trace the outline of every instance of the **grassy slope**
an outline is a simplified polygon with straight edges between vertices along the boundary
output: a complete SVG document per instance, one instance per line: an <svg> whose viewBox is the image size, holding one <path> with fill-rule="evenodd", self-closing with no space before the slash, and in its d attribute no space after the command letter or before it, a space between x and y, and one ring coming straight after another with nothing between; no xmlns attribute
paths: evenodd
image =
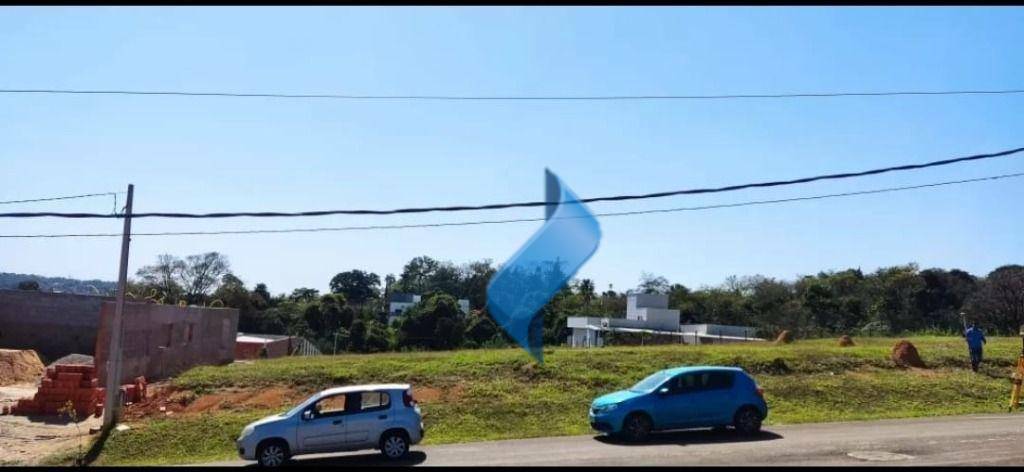
<svg viewBox="0 0 1024 472"><path fill-rule="evenodd" d="M765 390L771 410L767 424L852 420L1003 411L1010 389L1008 378L1020 349L1020 338L992 338L986 349L986 364L979 375L969 371L965 345L960 338L910 337L930 369L920 371L894 368L888 354L895 339L856 339L856 347L838 348L833 339L804 341L785 346L742 344L735 345L618 347L584 350L556 348L545 351L545 365L534 364L524 352L515 349L277 359L247 364L195 368L173 381L176 386L203 394L229 387L255 388L283 385L312 390L334 385L385 382L404 382L455 392L423 405L427 444L588 433L587 409L593 397L628 386L655 370L676 365L738 365L753 373ZM234 458L233 441L246 422L276 411L221 411L217 413L146 421L134 424L130 431L112 434L97 464L185 463Z"/></svg>

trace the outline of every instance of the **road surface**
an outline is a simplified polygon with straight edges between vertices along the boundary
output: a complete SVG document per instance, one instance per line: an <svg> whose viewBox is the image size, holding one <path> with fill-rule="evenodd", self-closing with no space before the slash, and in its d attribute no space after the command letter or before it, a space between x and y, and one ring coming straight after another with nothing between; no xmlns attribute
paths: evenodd
<svg viewBox="0 0 1024 472"><path fill-rule="evenodd" d="M768 427L758 436L743 440L731 432L716 432L701 430L656 434L649 443L638 445L623 444L600 436L571 436L414 447L404 465L489 466L576 466L599 465L615 466L758 465L1024 465L1024 414L978 415L864 422L825 423ZM292 461L297 465L355 466L360 465L391 465L373 450L354 453L305 456ZM228 461L208 465L248 465L254 463L241 461Z"/></svg>

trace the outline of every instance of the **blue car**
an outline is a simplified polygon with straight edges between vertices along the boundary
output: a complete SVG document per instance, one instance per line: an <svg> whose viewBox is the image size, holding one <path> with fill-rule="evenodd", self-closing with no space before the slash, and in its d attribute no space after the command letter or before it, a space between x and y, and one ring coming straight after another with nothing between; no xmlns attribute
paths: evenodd
<svg viewBox="0 0 1024 472"><path fill-rule="evenodd" d="M632 441L644 441L652 431L707 427L720 428L732 426L741 434L748 435L758 432L769 411L762 390L753 378L739 367L692 366L667 369L654 373L628 389L601 396L594 400L590 408L589 419L593 429Z"/></svg>

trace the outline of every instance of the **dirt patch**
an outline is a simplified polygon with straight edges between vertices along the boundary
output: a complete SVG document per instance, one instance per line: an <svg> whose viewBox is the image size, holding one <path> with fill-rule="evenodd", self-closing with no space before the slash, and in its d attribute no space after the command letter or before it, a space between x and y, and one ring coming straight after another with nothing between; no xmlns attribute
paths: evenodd
<svg viewBox="0 0 1024 472"><path fill-rule="evenodd" d="M84 451L89 447L88 429L101 426L102 418L90 417L78 424L49 418L42 420L38 418L6 415L0 417L0 449L3 453L4 464L35 465L48 456L59 453L75 452L81 442Z"/></svg>
<svg viewBox="0 0 1024 472"><path fill-rule="evenodd" d="M464 388L462 384L457 384L444 389L431 387L413 387L413 395L417 402L421 404L439 403L456 401L463 397Z"/></svg>
<svg viewBox="0 0 1024 472"><path fill-rule="evenodd" d="M45 371L45 367L36 352L32 350L14 350L0 349L0 386L28 382L34 382L40 379Z"/></svg>
<svg viewBox="0 0 1024 472"><path fill-rule="evenodd" d="M776 344L788 344L793 342L793 338L792 333L788 330L784 330L780 332L775 341Z"/></svg>
<svg viewBox="0 0 1024 472"><path fill-rule="evenodd" d="M842 335L838 340L838 346L841 347L847 347L854 346L855 344L850 336L846 335Z"/></svg>
<svg viewBox="0 0 1024 472"><path fill-rule="evenodd" d="M212 394L198 395L190 391L176 389L170 386L162 385L153 388L153 392L145 401L131 405L125 409L125 416L134 419L180 415L193 415L217 412L223 410L272 409L287 409L308 397L308 393L285 387L275 387L256 390L240 389L227 390Z"/></svg>
<svg viewBox="0 0 1024 472"><path fill-rule="evenodd" d="M921 358L915 346L907 340L901 340L892 347L891 358L896 365L903 367L927 368L925 364Z"/></svg>

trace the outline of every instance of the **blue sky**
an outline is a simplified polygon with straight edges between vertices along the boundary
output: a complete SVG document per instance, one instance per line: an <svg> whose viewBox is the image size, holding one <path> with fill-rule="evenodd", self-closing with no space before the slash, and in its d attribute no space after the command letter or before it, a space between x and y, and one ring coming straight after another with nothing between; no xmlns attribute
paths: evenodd
<svg viewBox="0 0 1024 472"><path fill-rule="evenodd" d="M1024 95L641 102L367 102L153 97L0 95L0 201L136 188L136 211L216 211L375 208L535 200L543 196L543 168L550 167L581 197L731 184L926 161L1022 146ZM701 94L1023 88L1024 10L1013 8L430 8L159 8L0 8L0 88L128 89L310 93L510 95ZM635 286L643 270L692 286L719 283L729 275L761 274L789 279L821 270L918 262L924 267L959 267L978 274L1021 260L1020 179L936 189L779 205L603 219L601 247L579 275L619 290ZM410 258L423 254L460 263L483 258L504 261L539 227L539 222L506 225L360 232L245 236L136 237L132 243L131 272L163 253L183 255L216 250L228 255L235 272L248 283L266 282L275 293L306 285L324 290L333 273L354 268L396 274ZM687 206L917 184L1023 171L1021 157L837 182L706 196L591 205L595 212ZM0 271L115 280L119 239L0 239ZM274 220L136 220L136 232L393 224L543 216L537 208L500 212ZM118 232L119 221L19 220L0 220L0 233ZM110 198L2 207L30 211L110 211Z"/></svg>

